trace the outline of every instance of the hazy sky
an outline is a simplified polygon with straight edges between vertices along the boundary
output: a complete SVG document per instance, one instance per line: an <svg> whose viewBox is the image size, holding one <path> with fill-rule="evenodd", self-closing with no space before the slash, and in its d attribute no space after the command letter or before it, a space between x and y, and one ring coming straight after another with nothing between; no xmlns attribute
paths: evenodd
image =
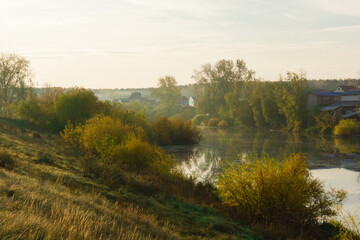
<svg viewBox="0 0 360 240"><path fill-rule="evenodd" d="M181 85L194 82L191 78L194 69L199 69L204 63L214 63L221 59L243 59L258 77L268 80L277 80L281 72L306 70L308 78L360 78L360 0L354 0L175 0L0 0L0 52L15 53L29 58L34 74L33 79L41 86L48 82L53 86L81 86L91 88L119 88L156 86L158 78L167 75L173 75Z"/></svg>

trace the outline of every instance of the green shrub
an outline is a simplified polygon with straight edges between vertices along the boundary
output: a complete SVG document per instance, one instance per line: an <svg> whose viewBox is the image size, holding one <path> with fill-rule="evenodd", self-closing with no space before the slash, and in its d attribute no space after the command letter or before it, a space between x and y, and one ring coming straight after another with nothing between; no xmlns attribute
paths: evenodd
<svg viewBox="0 0 360 240"><path fill-rule="evenodd" d="M283 162L277 161L269 157L265 157L254 161L243 161L237 166L231 165L219 178L217 184L219 195L223 203L234 208L234 210L239 218L246 219L254 223L258 223L268 225L275 227L285 226L292 231L301 231L308 226L314 226L320 218L333 216L337 213L334 209L337 205L341 204L346 195L344 191L336 191L326 192L320 181L312 178L307 166L305 156L298 154L290 157Z"/></svg>
<svg viewBox="0 0 360 240"><path fill-rule="evenodd" d="M70 121L74 124L84 123L88 119L97 114L113 114L116 108L108 102L100 102L92 91L81 88L73 88L64 93L62 89L54 89L46 91L44 94L38 97L37 96L29 95L25 101L21 102L18 108L18 113L21 119L26 120L41 127L45 127L49 130L55 131L59 131L63 130L65 125Z"/></svg>
<svg viewBox="0 0 360 240"><path fill-rule="evenodd" d="M343 119L342 121L341 119L339 123L336 127L335 125L334 134L337 136L346 136L359 135L360 133L360 123L353 119Z"/></svg>
<svg viewBox="0 0 360 240"><path fill-rule="evenodd" d="M217 118L210 118L207 123L208 126L217 126L220 120Z"/></svg>
<svg viewBox="0 0 360 240"><path fill-rule="evenodd" d="M54 108L56 118L59 125L60 129L52 129L55 130L62 130L69 120L74 124L82 123L96 114L100 112L100 107L98 99L92 91L81 88L73 88L66 92L67 93L59 94L56 98Z"/></svg>
<svg viewBox="0 0 360 240"><path fill-rule="evenodd" d="M229 126L227 121L226 120L222 120L218 123L218 127L222 127L225 128Z"/></svg>
<svg viewBox="0 0 360 240"><path fill-rule="evenodd" d="M13 169L15 164L13 159L11 155L8 152L4 151L0 151L0 168L4 168L10 170L12 170Z"/></svg>
<svg viewBox="0 0 360 240"><path fill-rule="evenodd" d="M196 125L200 125L203 121L209 119L207 118L209 117L204 114L197 114L196 116L192 118L192 122Z"/></svg>
<svg viewBox="0 0 360 240"><path fill-rule="evenodd" d="M48 118L45 110L41 105L39 101L35 96L29 95L27 99L21 102L18 107L18 112L19 116L21 119L29 121L29 122L37 125L42 127L46 126Z"/></svg>
<svg viewBox="0 0 360 240"><path fill-rule="evenodd" d="M160 117L151 124L149 135L152 142L161 145L189 144L194 144L200 142L200 134L196 127L197 126L192 125L190 120L185 122L180 119L173 119L165 117Z"/></svg>

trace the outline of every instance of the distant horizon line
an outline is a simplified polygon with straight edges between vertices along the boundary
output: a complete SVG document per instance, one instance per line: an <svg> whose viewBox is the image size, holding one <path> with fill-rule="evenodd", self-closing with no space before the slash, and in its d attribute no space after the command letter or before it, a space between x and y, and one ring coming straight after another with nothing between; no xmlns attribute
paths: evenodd
<svg viewBox="0 0 360 240"><path fill-rule="evenodd" d="M34 88L38 89L55 88L62 88L66 89L77 88L81 88L93 90L122 90L141 89L155 89L159 87L146 87L130 88L126 88L122 87L122 88L117 87L113 88L92 88L81 86L75 86L77 85L69 87L59 86L53 86L45 87L47 86L41 87L31 87ZM323 78L317 79L306 79L309 81L360 81L360 77L358 78L350 78L330 79L321 79ZM180 84L176 86L183 87L189 86L193 85L197 85L199 83L191 83L187 84ZM262 82L277 82L281 80L271 81L273 80L256 79Z"/></svg>

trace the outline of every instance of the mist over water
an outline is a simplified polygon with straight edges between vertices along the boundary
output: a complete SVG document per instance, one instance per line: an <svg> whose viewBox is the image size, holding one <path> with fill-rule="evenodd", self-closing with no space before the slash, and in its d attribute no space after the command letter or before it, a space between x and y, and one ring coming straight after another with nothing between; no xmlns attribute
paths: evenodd
<svg viewBox="0 0 360 240"><path fill-rule="evenodd" d="M199 181L207 181L212 182L216 181L216 177L228 163L238 163L240 159L249 156L256 156L269 155L276 158L280 161L293 153L302 153L307 155L312 175L322 181L327 189L331 187L342 188L348 192L347 198L344 204L344 210L352 213L359 212L360 200L360 143L359 139L346 139L319 137L312 137L294 136L275 131L244 130L238 129L224 129L204 127L198 127L204 139L198 145L192 146L173 146L166 149L178 162L178 168L185 172L189 176L193 176Z"/></svg>

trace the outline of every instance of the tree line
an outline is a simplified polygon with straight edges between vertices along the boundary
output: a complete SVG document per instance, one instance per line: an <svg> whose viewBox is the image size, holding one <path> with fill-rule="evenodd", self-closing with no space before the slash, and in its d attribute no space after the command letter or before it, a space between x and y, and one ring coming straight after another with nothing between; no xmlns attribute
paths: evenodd
<svg viewBox="0 0 360 240"><path fill-rule="evenodd" d="M203 65L200 70L195 70L193 77L197 83L203 87L198 94L197 113L222 120L226 120L231 125L236 124L250 127L267 128L281 128L286 127L292 131L298 131L308 126L308 112L306 108L306 91L308 88L307 81L304 75L289 72L277 82L262 81L255 77L255 72L247 68L246 63L239 59L234 62L231 60L221 60L212 66L209 64Z"/></svg>
<svg viewBox="0 0 360 240"><path fill-rule="evenodd" d="M158 87L151 90L151 101L135 101L119 104L125 110L132 110L142 113L151 121L163 116L187 120L192 119L195 124L225 126L238 125L249 127L276 129L286 129L295 132L307 129L323 132L333 130L335 123L329 114L320 113L319 108L307 109L307 103L306 94L315 87L333 87L335 81L330 81L321 80L317 82L307 80L304 74L288 72L276 82L266 81L257 78L254 71L248 68L243 60L239 59L235 61L223 59L212 65L206 64L195 70L192 77L196 83L187 87L185 91L193 91L196 98L195 108L180 105L180 101L184 98L181 93L181 89L174 76L164 76L158 80ZM0 54L0 115L7 117L19 117L58 130L63 128L70 118L77 122L80 115L87 115L92 116L94 112L108 111L110 102L99 101L95 95L83 89L46 88L41 95L37 95L32 89L32 71L26 58L13 54ZM84 107L78 108L80 103L84 101ZM347 83L351 80L343 80L339 82ZM356 85L357 80L350 81Z"/></svg>

